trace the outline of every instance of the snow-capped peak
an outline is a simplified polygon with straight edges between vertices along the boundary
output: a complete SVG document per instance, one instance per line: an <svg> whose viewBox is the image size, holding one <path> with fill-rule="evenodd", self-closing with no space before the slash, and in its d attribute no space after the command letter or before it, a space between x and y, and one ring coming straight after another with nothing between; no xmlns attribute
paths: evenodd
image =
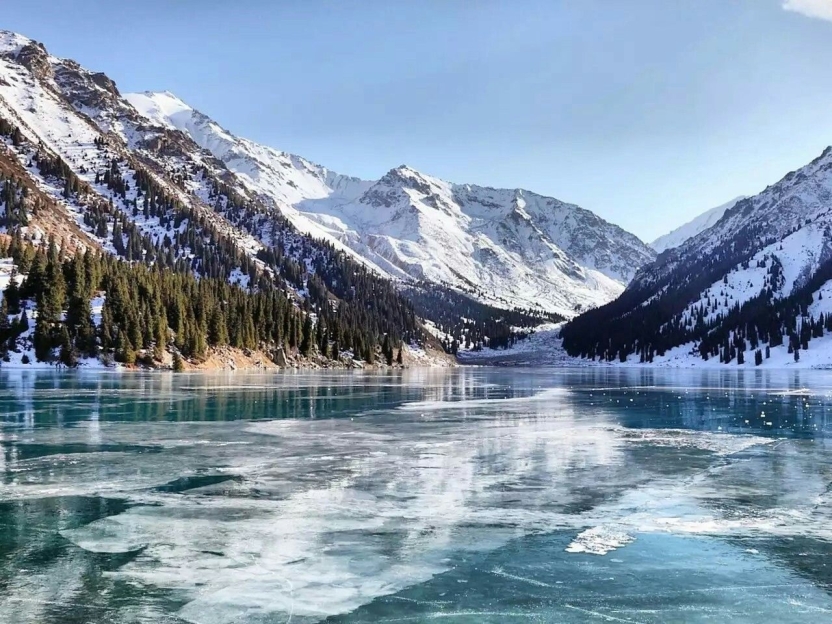
<svg viewBox="0 0 832 624"><path fill-rule="evenodd" d="M376 186L384 188L393 187L403 189L409 189L413 191L427 195L434 193L442 194L450 192L449 190L452 185L450 183L440 179L423 173L407 165L400 165L386 173L378 182Z"/></svg>
<svg viewBox="0 0 832 624"><path fill-rule="evenodd" d="M396 175L401 177L408 178L422 178L426 176L419 171L412 167L406 164L403 164L390 170L388 173Z"/></svg>
<svg viewBox="0 0 832 624"><path fill-rule="evenodd" d="M657 253L682 245L683 243L709 228L721 219L724 214L747 196L740 196L730 201L711 209L701 214L690 221L653 241L650 245Z"/></svg>
<svg viewBox="0 0 832 624"><path fill-rule="evenodd" d="M13 56L19 53L22 48L35 42L34 41L20 34L6 30L0 30L0 55L11 55Z"/></svg>
<svg viewBox="0 0 832 624"><path fill-rule="evenodd" d="M129 93L124 96L133 107L144 116L159 125L172 129L181 127L175 120L188 121L195 110L180 99L168 91L157 92L146 91L141 93Z"/></svg>

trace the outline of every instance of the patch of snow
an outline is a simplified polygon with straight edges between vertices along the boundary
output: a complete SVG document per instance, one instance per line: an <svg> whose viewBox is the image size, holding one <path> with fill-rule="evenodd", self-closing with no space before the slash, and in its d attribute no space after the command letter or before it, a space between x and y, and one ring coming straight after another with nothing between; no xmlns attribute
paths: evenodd
<svg viewBox="0 0 832 624"><path fill-rule="evenodd" d="M610 526L599 526L584 531L578 534L574 540L565 548L566 552L573 553L583 553L603 556L613 551L623 547L636 539L621 530Z"/></svg>

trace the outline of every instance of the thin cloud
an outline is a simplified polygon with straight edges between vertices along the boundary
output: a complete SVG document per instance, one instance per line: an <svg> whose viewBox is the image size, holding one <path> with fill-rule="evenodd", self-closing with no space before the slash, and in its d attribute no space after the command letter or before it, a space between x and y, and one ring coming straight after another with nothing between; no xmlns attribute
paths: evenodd
<svg viewBox="0 0 832 624"><path fill-rule="evenodd" d="M799 13L809 17L832 21L832 0L784 0L783 4L783 8L788 11Z"/></svg>

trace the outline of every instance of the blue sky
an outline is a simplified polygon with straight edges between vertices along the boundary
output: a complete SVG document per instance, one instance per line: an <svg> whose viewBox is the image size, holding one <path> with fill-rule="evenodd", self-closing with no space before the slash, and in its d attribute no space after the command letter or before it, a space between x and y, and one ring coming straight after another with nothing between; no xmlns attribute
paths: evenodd
<svg viewBox="0 0 832 624"><path fill-rule="evenodd" d="M73 58L91 69L107 72L123 91L170 90L235 133L304 156L340 172L373 179L403 162L447 180L505 187L521 187L580 204L649 241L707 209L740 194L752 194L816 157L832 140L832 0L453 0L389 1L156 0L30 0L4 5L2 25L41 41L56 55Z"/></svg>

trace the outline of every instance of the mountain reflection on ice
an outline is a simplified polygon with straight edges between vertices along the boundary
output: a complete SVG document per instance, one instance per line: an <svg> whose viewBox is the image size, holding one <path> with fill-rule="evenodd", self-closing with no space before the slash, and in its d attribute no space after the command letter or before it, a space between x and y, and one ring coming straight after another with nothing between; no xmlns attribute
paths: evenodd
<svg viewBox="0 0 832 624"><path fill-rule="evenodd" d="M812 371L530 370L411 370L394 374L310 373L271 375L94 375L0 371L5 392L0 399L0 622L177 622L214 623L423 621L443 617L469 622L538 621L757 621L768 612L772 621L814 622L832 617L825 558L830 554L832 455L827 447L832 374Z"/></svg>

